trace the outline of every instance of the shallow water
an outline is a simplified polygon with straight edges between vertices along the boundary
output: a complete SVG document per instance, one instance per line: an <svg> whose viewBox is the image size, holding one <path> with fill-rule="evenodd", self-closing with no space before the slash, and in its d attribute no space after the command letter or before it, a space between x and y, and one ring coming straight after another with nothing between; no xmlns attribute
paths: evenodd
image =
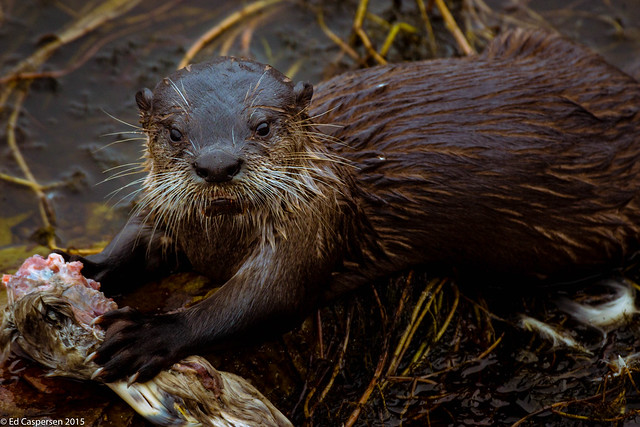
<svg viewBox="0 0 640 427"><path fill-rule="evenodd" d="M45 193L54 210L56 243L62 247L88 248L105 243L126 219L137 185L126 186L143 175L130 173L119 178L120 166L139 162L142 146L136 132L137 112L133 94L142 87L151 87L174 68L195 39L238 9L237 1L143 1L135 9L66 45L50 57L40 70L49 71L78 67L59 77L35 80L30 87L18 121L17 137L20 151L40 184L65 183ZM500 346L488 356L436 377L439 382L397 380L386 394L374 395L359 420L362 425L419 425L427 419L450 425L508 424L553 402L590 397L599 387L585 386L608 370L581 355L551 351L545 343L505 322L495 327L505 333ZM248 377L299 424L332 425L345 420L371 379L383 343L371 336L379 325L356 320L358 313L370 317L372 298L364 292L355 303L349 300L323 313L326 329L336 334L325 338L325 353L318 356L312 324L278 342L217 358L220 367ZM348 40L357 2L313 1L281 4L246 19L197 56L199 61L222 53L252 57L314 83L343 70L357 67L319 28L313 7L323 6L326 23L341 37ZM482 1L454 2L453 12L461 26L479 30L513 24L553 27L604 55L612 63L640 77L640 3L636 0L592 0L571 2L570 8L552 0L514 2L495 0L485 2L494 12L483 14ZM0 384L0 412L39 417L84 417L87 424L140 425L143 421L104 389L96 385L42 378L39 369L19 362L3 369ZM5 74L99 1L80 0L59 1L5 0L0 5L0 76ZM0 272L12 271L33 251L45 252L46 234L33 191L0 178ZM441 340L460 344L454 348L442 344L431 351L426 369L436 373L463 362L465 355L478 355L501 335L478 324L477 305L462 302L451 326ZM405 21L419 28L420 37L402 35L389 52L392 61L430 57L414 1L371 1L370 11L391 22ZM192 276L182 276L153 288L147 287L122 301L152 311L156 308L173 309L205 291L204 281L190 287ZM355 310L353 331L344 366L325 402L307 419L303 402L314 402L308 391L325 385L344 333L350 310ZM8 146L6 126L16 98L12 96L0 114L0 173L24 177ZM457 49L438 14L433 19L439 56L451 56ZM618 348L636 349L638 334L629 328L618 331L609 347L601 350L602 358ZM379 46L383 42L387 29L368 20L367 29ZM545 412L531 423L581 422ZM450 287L440 297L444 315L456 299ZM638 392L629 386L627 411L639 408ZM467 12L474 5L483 25ZM390 305L397 301L397 295L388 295ZM545 299L535 307L548 309ZM84 61L85 54L95 48L95 52Z"/></svg>

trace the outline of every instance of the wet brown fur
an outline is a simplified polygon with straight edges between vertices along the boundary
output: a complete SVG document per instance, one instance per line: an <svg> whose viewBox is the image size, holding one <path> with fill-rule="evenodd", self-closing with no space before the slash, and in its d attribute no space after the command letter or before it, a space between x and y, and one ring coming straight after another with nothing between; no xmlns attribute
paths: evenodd
<svg viewBox="0 0 640 427"><path fill-rule="evenodd" d="M622 266L637 252L640 229L640 84L596 55L555 35L517 30L496 39L482 55L379 67L340 76L317 86L310 113L341 127L326 127L323 131L344 141L345 145L335 145L340 154L357 165L356 177L360 203L393 265L404 266L425 262L452 267L465 276L500 281L515 287L524 279L553 281L578 280Z"/></svg>

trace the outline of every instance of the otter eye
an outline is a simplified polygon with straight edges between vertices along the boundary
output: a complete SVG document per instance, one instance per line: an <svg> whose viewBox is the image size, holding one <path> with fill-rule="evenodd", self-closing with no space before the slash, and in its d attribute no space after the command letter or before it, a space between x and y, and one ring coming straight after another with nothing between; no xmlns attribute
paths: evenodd
<svg viewBox="0 0 640 427"><path fill-rule="evenodd" d="M171 141L176 142L180 142L182 139L182 134L179 130L175 128L171 128L169 132L169 134Z"/></svg>
<svg viewBox="0 0 640 427"><path fill-rule="evenodd" d="M270 131L270 127L268 123L266 122L261 122L256 128L256 132L258 136L264 137L268 135Z"/></svg>

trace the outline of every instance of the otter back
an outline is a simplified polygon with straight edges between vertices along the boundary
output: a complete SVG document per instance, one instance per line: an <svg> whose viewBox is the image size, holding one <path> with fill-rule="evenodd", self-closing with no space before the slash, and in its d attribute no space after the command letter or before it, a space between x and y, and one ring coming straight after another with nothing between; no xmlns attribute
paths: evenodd
<svg viewBox="0 0 640 427"><path fill-rule="evenodd" d="M339 127L320 127L323 131L344 141L333 148L357 166L356 177L364 210L393 265L404 266L416 263L444 264L475 277L490 274L494 280L519 277L556 281L583 279L622 265L638 250L640 213L638 189L640 185L640 84L607 63L598 56L559 37L548 33L515 31L495 40L481 56L458 59L446 59L378 67L339 76L316 87L310 114Z"/></svg>

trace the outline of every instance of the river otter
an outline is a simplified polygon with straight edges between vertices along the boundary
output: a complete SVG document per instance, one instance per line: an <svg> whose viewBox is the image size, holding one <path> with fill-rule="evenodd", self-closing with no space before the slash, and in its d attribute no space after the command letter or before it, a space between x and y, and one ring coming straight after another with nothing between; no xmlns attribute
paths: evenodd
<svg viewBox="0 0 640 427"><path fill-rule="evenodd" d="M140 382L184 356L209 348L223 339L275 325L291 326L326 297L417 264L446 268L462 280L471 275L478 284L485 278L511 286L584 280L626 265L638 250L640 218L640 84L592 53L554 34L516 30L496 38L482 55L376 67L340 75L313 88L308 83L295 83L269 66L228 57L181 69L158 84L153 92L145 88L136 95L147 142L147 176L138 208L126 226L102 253L84 260L87 274L102 282L106 290L138 273L190 267L225 285L217 293L182 312L148 317L125 307L102 317L108 336L96 355L105 382L133 373Z"/></svg>

